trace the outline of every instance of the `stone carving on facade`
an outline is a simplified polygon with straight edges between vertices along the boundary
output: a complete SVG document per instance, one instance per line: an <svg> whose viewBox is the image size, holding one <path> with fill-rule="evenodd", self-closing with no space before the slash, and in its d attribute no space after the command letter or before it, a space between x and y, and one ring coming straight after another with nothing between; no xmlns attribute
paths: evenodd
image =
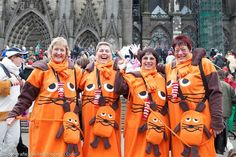
<svg viewBox="0 0 236 157"><path fill-rule="evenodd" d="M189 25L185 27L184 27L182 31L182 33L189 36L192 42L193 49L194 48L196 47L197 36L195 32L196 32L196 31L195 27L194 27L190 25Z"/></svg>
<svg viewBox="0 0 236 157"><path fill-rule="evenodd" d="M65 18L65 14L64 13L63 18L61 21L60 25L58 26L60 26L58 32L56 36L61 36L65 38L66 39L70 38L69 37L69 32L67 26L67 22Z"/></svg>
<svg viewBox="0 0 236 157"><path fill-rule="evenodd" d="M138 28L134 26L133 29L133 43L136 44L141 44L141 36L140 32Z"/></svg>
<svg viewBox="0 0 236 157"><path fill-rule="evenodd" d="M114 19L114 15L112 14L111 16L109 25L108 25L105 37L105 40L109 42L113 45L113 49L115 49L119 48L119 39L118 32Z"/></svg>
<svg viewBox="0 0 236 157"><path fill-rule="evenodd" d="M16 4L15 9L10 13L6 13L13 15L7 19L9 19L9 21L5 26L5 45L7 44L10 46L18 45L21 46L32 46L31 44L36 42L40 39L43 47L47 46L49 44L50 40L51 37L47 26L46 25L45 21L50 21L49 10L50 7L47 4L45 0L37 0L33 1L29 0L19 0ZM35 39L35 38L39 38L39 39Z"/></svg>
<svg viewBox="0 0 236 157"><path fill-rule="evenodd" d="M160 46L160 48L164 49L168 49L170 47L171 43L171 38L168 32L166 32L168 31L164 29L163 26L157 26L159 27L155 27L157 28L153 30L152 33L151 39L149 45L150 47L155 48L158 46L156 45Z"/></svg>
<svg viewBox="0 0 236 157"><path fill-rule="evenodd" d="M90 41L95 42L99 41L100 40L101 30L98 18L96 12L95 13L96 9L92 7L94 6L93 5L91 0L87 0L87 2L80 17L80 19L77 27L76 30L75 34L76 38L76 43L79 43L83 45L87 45L87 46L95 43L90 43L86 44L85 42L88 39L84 38L81 39L79 36L83 34L83 36L90 37L94 38L93 39L89 39ZM89 35L89 33L91 33L94 35ZM80 41L82 40L86 40L84 41Z"/></svg>

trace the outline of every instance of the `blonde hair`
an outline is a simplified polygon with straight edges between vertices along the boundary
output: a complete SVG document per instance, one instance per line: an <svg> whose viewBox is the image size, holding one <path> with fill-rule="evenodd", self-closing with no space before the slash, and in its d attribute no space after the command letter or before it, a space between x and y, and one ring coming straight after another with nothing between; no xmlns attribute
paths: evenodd
<svg viewBox="0 0 236 157"><path fill-rule="evenodd" d="M62 37L58 37L54 38L51 42L51 43L48 48L47 52L48 54L48 58L52 58L51 57L52 50L54 45L59 44L63 46L65 46L66 50L67 57L68 56L70 56L70 52L71 53L69 48L68 43L66 39Z"/></svg>
<svg viewBox="0 0 236 157"><path fill-rule="evenodd" d="M96 52L97 52L99 48L103 45L105 45L109 47L110 48L110 52L112 52L112 48L110 47L112 47L110 43L106 42L99 42L96 47Z"/></svg>

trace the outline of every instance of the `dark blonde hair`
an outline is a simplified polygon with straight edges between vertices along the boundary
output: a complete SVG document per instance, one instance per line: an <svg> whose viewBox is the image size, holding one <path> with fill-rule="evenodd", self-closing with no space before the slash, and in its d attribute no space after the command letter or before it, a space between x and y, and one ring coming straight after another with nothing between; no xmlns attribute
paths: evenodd
<svg viewBox="0 0 236 157"><path fill-rule="evenodd" d="M52 58L51 57L52 50L54 45L59 44L63 46L65 46L66 50L67 57L68 56L70 56L70 51L67 40L65 38L61 37L57 37L55 38L54 38L49 46L47 51L48 55L48 58Z"/></svg>
<svg viewBox="0 0 236 157"><path fill-rule="evenodd" d="M102 42L104 41L100 42L99 42L96 47L96 52L97 52L99 48L103 45L105 45L109 47L110 48L110 52L112 52L112 47L110 43L106 42Z"/></svg>

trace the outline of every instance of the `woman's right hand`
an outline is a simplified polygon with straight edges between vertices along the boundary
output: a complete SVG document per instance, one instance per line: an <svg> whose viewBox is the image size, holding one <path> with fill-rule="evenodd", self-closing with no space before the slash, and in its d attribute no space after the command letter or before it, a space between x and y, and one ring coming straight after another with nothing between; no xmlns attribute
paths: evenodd
<svg viewBox="0 0 236 157"><path fill-rule="evenodd" d="M16 119L15 117L9 117L11 118L7 118L6 121L7 125L10 126L11 126Z"/></svg>

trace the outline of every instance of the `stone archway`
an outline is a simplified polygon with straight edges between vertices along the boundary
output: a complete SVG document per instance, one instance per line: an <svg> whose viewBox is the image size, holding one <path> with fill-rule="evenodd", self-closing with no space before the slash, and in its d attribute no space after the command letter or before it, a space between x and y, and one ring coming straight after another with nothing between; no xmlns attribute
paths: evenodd
<svg viewBox="0 0 236 157"><path fill-rule="evenodd" d="M77 39L76 44L78 44L80 47L87 48L91 45L94 47L96 47L97 43L98 45L99 40L97 38L91 31L87 30L83 32Z"/></svg>
<svg viewBox="0 0 236 157"><path fill-rule="evenodd" d="M25 46L26 48L33 47L34 47L39 43L42 49L47 49L51 41L49 31L46 24L45 23L42 18L32 11L30 11L19 19L14 25L11 30L9 36L7 40L7 44L10 46L15 46L13 45L20 46Z"/></svg>

